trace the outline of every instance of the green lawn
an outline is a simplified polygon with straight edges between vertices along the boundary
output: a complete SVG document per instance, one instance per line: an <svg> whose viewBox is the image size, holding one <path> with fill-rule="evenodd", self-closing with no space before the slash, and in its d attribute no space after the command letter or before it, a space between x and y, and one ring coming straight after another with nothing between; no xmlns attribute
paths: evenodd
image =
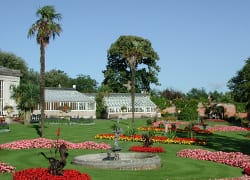
<svg viewBox="0 0 250 180"><path fill-rule="evenodd" d="M181 158L176 156L176 153L180 150L188 148L194 148L207 149L211 151L225 151L229 152L234 151L239 151L250 155L250 146L249 139L244 137L244 132L221 132L210 135L200 135L196 137L205 138L209 141L207 146L182 145L174 144L153 144L164 147L166 153L158 153L161 159L162 165L160 169L144 171L133 171L107 170L86 168L74 165L69 162L76 156L91 153L106 153L106 151L96 150L69 150L68 162L65 169L75 169L89 174L93 180L146 180L193 180L191 179L202 180L238 177L242 176L242 169L207 161L195 160L187 158ZM56 130L60 127L62 128L60 138L66 140L74 142L92 141L99 142L104 142L108 143L112 146L114 142L111 140L104 140L94 139L94 136L99 133L112 133L111 126L116 122L109 120L95 120L95 125L72 125L46 124L45 133L46 138L52 139L56 139ZM39 152L49 153L49 149L30 149L28 150L0 150L0 161L6 162L20 170L32 167L48 167L48 163L43 156L39 155ZM19 124L11 124L10 126L11 132L0 133L0 144L22 139L38 138L39 134L37 130L37 125L33 124L33 125L26 126ZM125 142L119 141L119 144L124 152L128 151L129 147L141 143L135 142ZM118 124L125 132L131 122L130 120L123 120ZM135 120L135 127L146 126L146 120ZM0 174L0 180L8 180L12 179L12 174ZM142 134L144 132L138 132L138 134Z"/></svg>

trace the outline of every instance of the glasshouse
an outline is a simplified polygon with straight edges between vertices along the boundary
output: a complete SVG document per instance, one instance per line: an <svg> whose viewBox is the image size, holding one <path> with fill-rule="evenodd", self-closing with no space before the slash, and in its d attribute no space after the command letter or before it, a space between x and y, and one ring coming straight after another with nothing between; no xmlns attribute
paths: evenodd
<svg viewBox="0 0 250 180"><path fill-rule="evenodd" d="M60 116L64 117L66 116L74 118L91 118L95 119L96 117L96 103L94 97L88 96L84 94L77 91L76 89L72 88L45 88L45 104L46 102L45 113L46 117L60 117ZM35 114L40 114L40 110L36 110L32 112ZM36 108L39 109L39 106Z"/></svg>
<svg viewBox="0 0 250 180"><path fill-rule="evenodd" d="M131 94L129 93L112 93L108 96L104 97L104 103L106 107L107 114L106 118L110 119L111 118L119 118L124 119L133 117L132 116L132 101ZM135 95L135 116L136 118L147 117L155 117L157 114L157 108L155 104L150 100L150 96L146 94L142 93L138 93L136 94Z"/></svg>

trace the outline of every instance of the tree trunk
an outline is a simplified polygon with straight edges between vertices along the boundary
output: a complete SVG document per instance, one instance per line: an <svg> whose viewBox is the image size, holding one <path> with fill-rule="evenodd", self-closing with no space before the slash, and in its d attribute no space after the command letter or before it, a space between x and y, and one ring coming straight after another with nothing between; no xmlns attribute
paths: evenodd
<svg viewBox="0 0 250 180"><path fill-rule="evenodd" d="M24 114L24 125L28 125L30 121L31 116L29 115L31 115L31 111L25 111Z"/></svg>
<svg viewBox="0 0 250 180"><path fill-rule="evenodd" d="M132 112L132 126L134 126L134 120L135 106L134 108L135 104L135 73L136 57L134 56L130 56L132 57L127 58L128 63L129 63L131 74L131 96Z"/></svg>
<svg viewBox="0 0 250 180"><path fill-rule="evenodd" d="M41 126L41 136L44 137L45 137L44 127L45 115L45 111L44 113L45 107L45 89L44 91L45 87L45 46L43 42L40 45L40 56L41 54L40 59L40 102L41 118L41 122L40 120Z"/></svg>
<svg viewBox="0 0 250 180"><path fill-rule="evenodd" d="M135 109L134 105L135 107L135 71L133 67L132 72L132 80L131 85L132 85L131 89L131 93L132 97L131 95L132 107L132 124L134 124Z"/></svg>

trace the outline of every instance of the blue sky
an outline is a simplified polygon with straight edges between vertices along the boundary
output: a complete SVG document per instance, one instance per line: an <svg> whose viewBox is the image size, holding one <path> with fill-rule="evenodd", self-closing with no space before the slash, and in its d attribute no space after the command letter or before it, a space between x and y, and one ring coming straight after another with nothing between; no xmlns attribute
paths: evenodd
<svg viewBox="0 0 250 180"><path fill-rule="evenodd" d="M161 85L152 87L161 90L171 88L185 93L194 88L204 88L207 92L216 90L220 92L228 92L227 83L245 64L245 60L250 57L250 0L244 0L123 0L73 0L69 1L55 0L10 0L1 2L0 11L0 50L13 53L25 60L29 68L39 71L40 67L39 60L40 56L39 49L35 38L27 39L27 31L37 19L35 14L37 9L45 5L53 5L57 12L61 13L63 17L61 23L63 30L60 37L50 41L49 45L46 49L46 71L53 69L62 70L74 79L78 74L88 75L100 84L104 77L102 72L107 66L107 51L114 42L122 35L133 35L142 37L151 41L153 47L160 57L158 64L161 68L158 78Z"/></svg>

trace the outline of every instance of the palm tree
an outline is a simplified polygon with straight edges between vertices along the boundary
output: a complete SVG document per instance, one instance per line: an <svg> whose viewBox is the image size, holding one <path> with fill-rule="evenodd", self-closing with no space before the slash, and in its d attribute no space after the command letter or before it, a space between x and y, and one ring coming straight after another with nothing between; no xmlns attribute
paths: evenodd
<svg viewBox="0 0 250 180"><path fill-rule="evenodd" d="M143 57L143 56L145 53L142 47L143 47L144 43L143 39L142 39L138 37L132 37L130 40L130 44L128 47L128 49L125 56L126 60L128 63L130 69L131 75L131 94L132 112L132 126L134 125L135 103L135 78L136 68L139 60L140 62Z"/></svg>
<svg viewBox="0 0 250 180"><path fill-rule="evenodd" d="M45 94L44 90L45 86L45 48L49 43L49 41L52 36L53 40L57 34L59 36L62 31L60 24L56 23L56 21L54 20L60 21L62 18L61 14L55 12L55 10L53 6L45 6L37 10L36 14L39 19L33 24L32 25L28 32L28 37L36 36L37 43L40 45L40 100L41 120L41 134L43 138L45 135L44 129L44 125L45 113L44 114L45 106Z"/></svg>
<svg viewBox="0 0 250 180"><path fill-rule="evenodd" d="M134 123L135 109L135 95L136 91L139 92L139 90L150 90L150 84L153 83L158 84L157 74L161 68L155 63L159 58L158 54L154 50L151 45L150 41L141 37L130 35L125 35L119 37L117 41L113 43L108 51L108 61L107 70L103 71L105 76L104 83L108 85L114 91L118 90L122 88L126 87L131 93L132 115L132 127ZM122 84L124 87L121 87Z"/></svg>

